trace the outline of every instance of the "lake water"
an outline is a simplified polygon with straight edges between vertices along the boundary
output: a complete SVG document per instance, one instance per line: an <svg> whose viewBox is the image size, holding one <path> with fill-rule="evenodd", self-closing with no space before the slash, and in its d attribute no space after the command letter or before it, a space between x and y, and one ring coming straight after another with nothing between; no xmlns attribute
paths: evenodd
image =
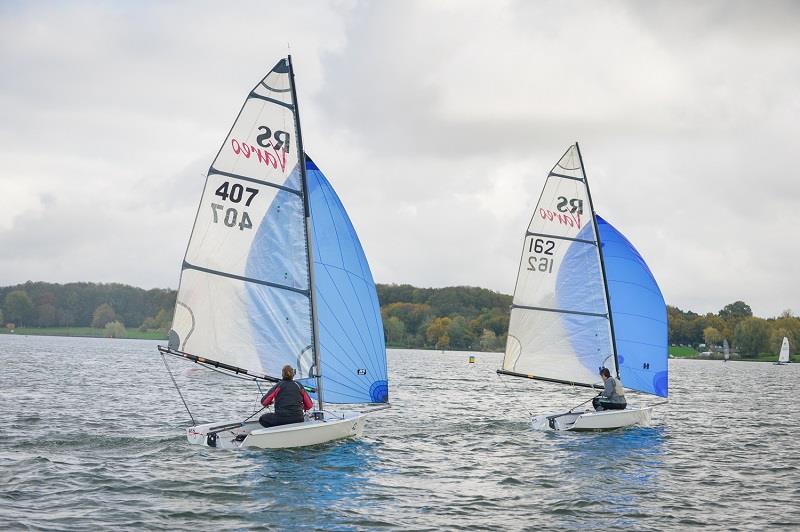
<svg viewBox="0 0 800 532"><path fill-rule="evenodd" d="M477 364L467 364L468 353L397 350L389 351L391 409L371 415L363 438L309 448L275 451L226 451L188 445L183 434L189 420L152 341L28 337L0 336L0 413L4 428L0 442L0 528L91 530L112 528L183 529L472 530L608 529L614 526L644 530L700 528L751 530L800 528L800 412L796 409L800 364L785 366L759 363L670 360L671 403L656 409L652 427L597 433L536 433L529 427L529 412L542 413L572 406L592 396L590 391L495 376L501 355L476 353ZM170 364L198 420L214 421L252 412L258 396L254 383L240 382L176 359Z"/></svg>

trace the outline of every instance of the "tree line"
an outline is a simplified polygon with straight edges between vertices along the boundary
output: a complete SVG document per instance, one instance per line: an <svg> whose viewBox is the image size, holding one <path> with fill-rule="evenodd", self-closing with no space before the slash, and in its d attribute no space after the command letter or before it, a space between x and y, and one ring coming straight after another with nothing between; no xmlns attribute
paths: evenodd
<svg viewBox="0 0 800 532"><path fill-rule="evenodd" d="M113 322L116 331L121 327L137 327L143 330L167 330L170 324L175 303L176 291L167 289L152 289L148 290L117 283L90 283L86 282L62 284L30 281L19 285L0 287L0 302L2 306L0 313L0 323L17 327L105 327Z"/></svg>
<svg viewBox="0 0 800 532"><path fill-rule="evenodd" d="M792 315L791 310L785 310L777 317L766 319L754 316L749 305L742 301L736 301L725 306L716 313L698 314L691 311L684 311L676 307L668 306L669 342L673 345L687 345L695 347L719 348L725 339L738 354L744 357L754 357L762 353L778 354L784 336L789 339L792 354L800 353L800 318Z"/></svg>
<svg viewBox="0 0 800 532"><path fill-rule="evenodd" d="M477 287L419 288L406 284L378 284L377 288L387 345L393 347L498 351L505 347L512 296ZM0 322L18 327L105 327L116 337L126 327L165 332L169 329L177 292L169 289L143 289L116 283L60 283L30 282L0 288ZM726 338L733 349L743 356L755 356L761 353L777 353L784 335L789 338L793 353L797 353L800 346L800 318L785 310L779 317L765 319L753 316L751 308L741 300L724 306L718 313L699 314L668 305L668 340L672 345L719 346Z"/></svg>

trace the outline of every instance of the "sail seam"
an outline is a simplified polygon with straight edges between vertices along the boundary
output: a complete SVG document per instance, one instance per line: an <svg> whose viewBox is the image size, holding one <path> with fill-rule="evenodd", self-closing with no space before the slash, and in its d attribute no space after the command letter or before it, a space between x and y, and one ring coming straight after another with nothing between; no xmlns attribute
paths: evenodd
<svg viewBox="0 0 800 532"><path fill-rule="evenodd" d="M341 357L332 349L327 349L326 353L337 361L341 361L345 359L349 360L354 366L358 366L357 362L348 354L348 349L340 343L329 326L320 320L320 327L330 334L330 339L335 346L345 355ZM350 383L354 386L346 385L352 390L359 392L363 392L363 387L359 386L359 380L352 380L350 375L344 373L333 364L329 370L340 375L346 379ZM330 307L323 297L319 300L326 305L330 310ZM326 379L330 377L327 374ZM353 347L355 346L350 342Z"/></svg>
<svg viewBox="0 0 800 532"><path fill-rule="evenodd" d="M645 342L621 338L620 341L621 342L636 344L641 345L654 347L658 348L662 347L658 344L654 344L649 342Z"/></svg>
<svg viewBox="0 0 800 532"><path fill-rule="evenodd" d="M345 308L353 326L358 333L358 337L362 347L358 347L352 336L347 334L347 330L337 314L333 310L328 302L324 301L327 306L331 309L331 315L334 321L345 334L345 337L352 347L355 354L360 357L360 363L370 358L363 355L370 353L359 330L360 329L349 307ZM345 300L335 281L325 267L324 271L331 280L341 301ZM370 371L376 371L370 360ZM351 361L356 362L352 358L348 356Z"/></svg>
<svg viewBox="0 0 800 532"><path fill-rule="evenodd" d="M582 178L571 176L566 175L553 172L550 172L548 176L549 177L553 176L557 177L562 178L579 181L583 182L585 178Z"/></svg>
<svg viewBox="0 0 800 532"><path fill-rule="evenodd" d="M623 315L637 318L641 318L649 320L654 322L663 324L667 324L668 321L648 316L642 314L638 314L627 312L615 311L615 315Z"/></svg>
<svg viewBox="0 0 800 532"><path fill-rule="evenodd" d="M183 265L183 269L190 269L210 274L238 280L262 285L274 288L295 292L308 297L309 291L275 283L270 282L248 277L236 275L191 264L188 261L184 260Z"/></svg>
<svg viewBox="0 0 800 532"><path fill-rule="evenodd" d="M253 98L258 99L279 105L284 107L294 112L294 105L288 104L279 100L260 95L252 91L247 98Z"/></svg>
<svg viewBox="0 0 800 532"><path fill-rule="evenodd" d="M648 286L644 285L640 283L609 278L609 283L621 284L637 288L650 293L656 296L664 298L660 291L655 290Z"/></svg>
<svg viewBox="0 0 800 532"><path fill-rule="evenodd" d="M589 240L570 237L557 235L546 234L540 233L536 233L528 231L525 236L535 236L565 240L594 245L596 245L596 242Z"/></svg>
<svg viewBox="0 0 800 532"><path fill-rule="evenodd" d="M528 306L522 305L512 304L511 307L529 310L551 312L558 313L573 314L591 316L597 317L608 318L608 314L598 313L593 313L587 312L566 310L562 309L558 309L539 307Z"/></svg>
<svg viewBox="0 0 800 532"><path fill-rule="evenodd" d="M221 171L211 166L208 173L210 175L220 175L233 178L255 183L275 188L298 195L298 196L302 197L302 192L279 184L237 174Z"/></svg>

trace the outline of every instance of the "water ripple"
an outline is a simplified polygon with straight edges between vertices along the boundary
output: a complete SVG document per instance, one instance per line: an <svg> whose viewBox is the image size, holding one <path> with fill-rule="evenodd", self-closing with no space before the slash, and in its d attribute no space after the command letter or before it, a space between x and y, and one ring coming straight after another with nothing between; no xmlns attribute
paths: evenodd
<svg viewBox="0 0 800 532"><path fill-rule="evenodd" d="M371 416L362 439L294 450L236 452L188 446L182 433L189 420L151 342L96 339L0 336L0 396L5 430L0 441L0 528L43 530L147 529L164 530L220 529L433 530L574 530L593 528L751 530L800 528L800 462L794 450L800 416L794 405L800 366L671 360L671 404L657 409L652 427L600 433L564 434L530 431L529 412L545 412L583 402L588 392L496 376L500 355L478 353L476 365L467 364L467 354L395 350L389 354L392 409ZM197 419L213 421L254 411L259 395L255 387L177 362L172 366Z"/></svg>

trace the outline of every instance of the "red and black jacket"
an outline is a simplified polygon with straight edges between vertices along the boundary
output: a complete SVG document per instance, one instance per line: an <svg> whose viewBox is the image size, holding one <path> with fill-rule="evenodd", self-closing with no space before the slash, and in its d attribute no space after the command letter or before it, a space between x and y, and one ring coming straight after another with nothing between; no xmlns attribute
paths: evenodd
<svg viewBox="0 0 800 532"><path fill-rule="evenodd" d="M269 391L261 400L263 406L268 408L274 401L275 407L275 414L282 417L301 417L304 411L313 408L313 402L303 387L298 383L292 380L281 380L274 386Z"/></svg>

